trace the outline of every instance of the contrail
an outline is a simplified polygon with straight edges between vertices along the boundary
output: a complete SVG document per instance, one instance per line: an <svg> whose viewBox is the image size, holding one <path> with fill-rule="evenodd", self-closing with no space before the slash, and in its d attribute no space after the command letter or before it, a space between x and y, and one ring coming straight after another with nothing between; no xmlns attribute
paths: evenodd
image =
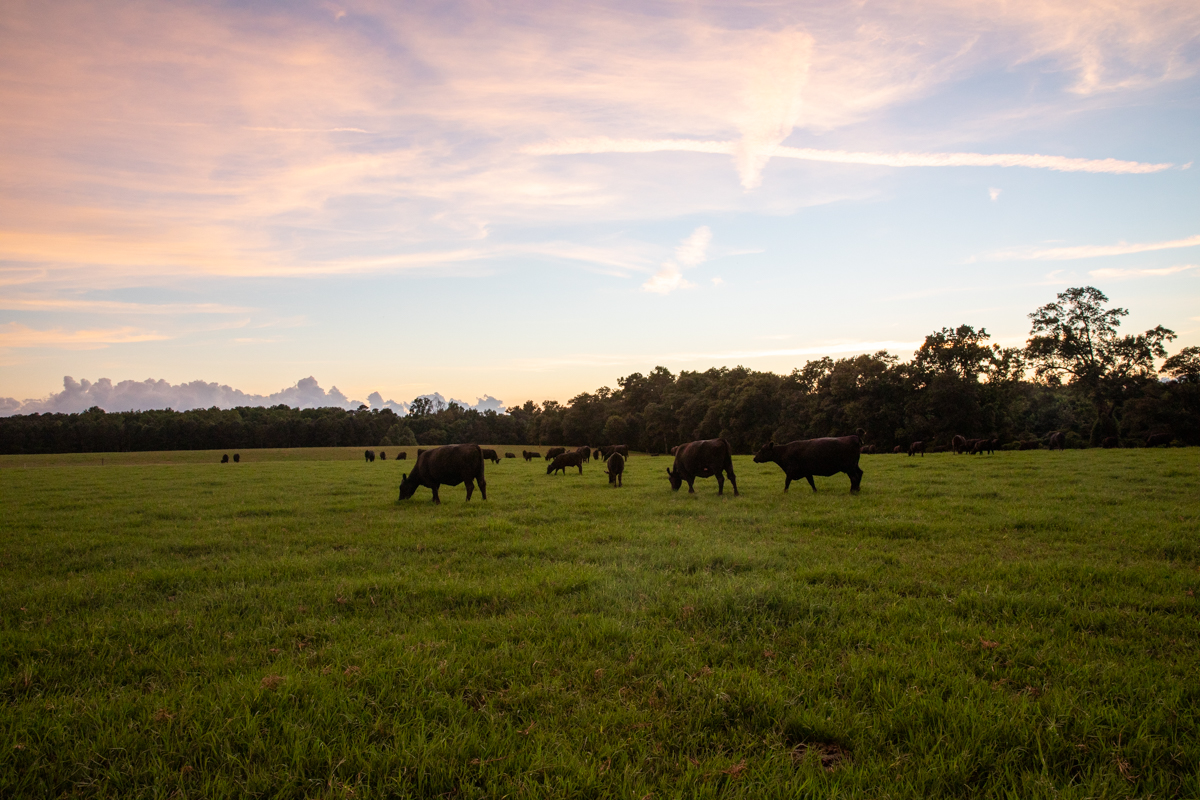
<svg viewBox="0 0 1200 800"><path fill-rule="evenodd" d="M1083 172L1113 174L1143 174L1159 172L1174 167L1172 163L1149 163L1111 159L1090 159L1032 154L931 153L897 152L893 153L865 152L775 146L763 149L765 156L823 162L898 167L943 167L980 166L1021 167L1070 172ZM529 146L522 151L534 155L562 155L616 153L686 152L732 155L738 154L740 143L733 141L712 141L681 139L644 140L598 137L583 139L565 139Z"/></svg>

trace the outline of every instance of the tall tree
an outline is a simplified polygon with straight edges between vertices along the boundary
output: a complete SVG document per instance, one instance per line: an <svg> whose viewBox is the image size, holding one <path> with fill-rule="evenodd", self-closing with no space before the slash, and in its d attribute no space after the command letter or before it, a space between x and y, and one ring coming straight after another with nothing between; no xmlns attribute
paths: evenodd
<svg viewBox="0 0 1200 800"><path fill-rule="evenodd" d="M1055 302L1046 304L1029 315L1032 322L1031 336L1027 343L1026 351L1038 377L1045 380L1057 381L1063 378L1086 393L1096 409L1097 421L1092 431L1093 445L1105 436L1115 434L1114 411L1124 399L1130 387L1154 378L1154 359L1166 357L1165 343L1175 338L1174 332L1160 325L1143 333L1122 335L1116 330L1129 312L1123 308L1104 308L1109 299L1095 287L1075 287L1058 294Z"/></svg>

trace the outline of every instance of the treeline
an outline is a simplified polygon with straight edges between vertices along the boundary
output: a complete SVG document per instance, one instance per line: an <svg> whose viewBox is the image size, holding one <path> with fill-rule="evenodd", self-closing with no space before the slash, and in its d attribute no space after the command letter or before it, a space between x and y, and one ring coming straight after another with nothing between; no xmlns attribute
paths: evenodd
<svg viewBox="0 0 1200 800"><path fill-rule="evenodd" d="M1092 287L1068 290L1030 315L1034 325L1026 348L989 346L987 331L964 325L931 333L909 362L884 352L839 359L813 359L785 376L738 367L674 374L662 367L620 378L616 390L606 387L576 396L568 404L528 402L501 415L417 398L405 418L389 410L296 409L285 407L106 413L96 407L80 414L37 414L0 419L0 453L42 453L290 447L437 445L460 442L520 445L627 444L638 451L665 452L678 443L705 438L725 437L737 453L749 453L765 442L866 432L866 442L887 449L919 440L946 447L953 436L1000 438L1004 442L1037 440L1054 430L1067 432L1068 446L1096 445L1109 436L1137 445L1149 434L1167 432L1182 444L1200 445L1200 348L1189 347L1168 358L1165 346L1175 335L1161 326L1141 334L1121 335L1116 331L1126 310L1104 308L1107 298Z"/></svg>

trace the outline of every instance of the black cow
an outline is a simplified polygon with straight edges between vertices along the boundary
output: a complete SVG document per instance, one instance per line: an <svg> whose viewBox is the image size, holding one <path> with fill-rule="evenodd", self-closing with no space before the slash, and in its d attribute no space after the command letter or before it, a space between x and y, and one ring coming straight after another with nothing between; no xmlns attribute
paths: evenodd
<svg viewBox="0 0 1200 800"><path fill-rule="evenodd" d="M992 439L977 439L975 440L971 440L970 451L970 455L986 453L992 454Z"/></svg>
<svg viewBox="0 0 1200 800"><path fill-rule="evenodd" d="M370 463L375 460L375 454L373 450L368 449L364 453L364 457L366 462Z"/></svg>
<svg viewBox="0 0 1200 800"><path fill-rule="evenodd" d="M903 450L902 446L898 445L896 445L893 450L893 454L900 454L904 451Z"/></svg>
<svg viewBox="0 0 1200 800"><path fill-rule="evenodd" d="M926 445L924 441L917 441L911 443L908 449L908 455L912 456L919 452L923 458L924 457Z"/></svg>
<svg viewBox="0 0 1200 800"><path fill-rule="evenodd" d="M500 463L500 458L494 449L482 449L481 452L484 459L493 461L493 463L498 464Z"/></svg>
<svg viewBox="0 0 1200 800"><path fill-rule="evenodd" d="M1119 443L1118 437L1106 437L1102 440L1101 445L1103 448L1108 449L1116 448Z"/></svg>
<svg viewBox="0 0 1200 800"><path fill-rule="evenodd" d="M955 454L960 454L966 450L967 446L967 440L961 435L957 434L952 437L952 448Z"/></svg>
<svg viewBox="0 0 1200 800"><path fill-rule="evenodd" d="M562 447L557 447L553 448L550 448L546 453L544 457L545 460L551 460L556 457L566 452L566 449Z"/></svg>
<svg viewBox="0 0 1200 800"><path fill-rule="evenodd" d="M584 463L590 463L591 457L591 448L588 446L583 446L576 448L575 452L579 453Z"/></svg>
<svg viewBox="0 0 1200 800"><path fill-rule="evenodd" d="M600 448L601 456L606 459L614 453L620 453L624 459L628 460L629 456L629 452L628 445L615 445L603 446Z"/></svg>
<svg viewBox="0 0 1200 800"><path fill-rule="evenodd" d="M715 439L695 441L678 446L675 454L674 469L668 468L667 471L673 491L677 491L685 480L689 487L689 493L694 493L694 480L699 477L716 477L718 485L718 494L722 494L726 475L733 486L735 496L739 495L733 470L731 448L725 439Z"/></svg>
<svg viewBox="0 0 1200 800"><path fill-rule="evenodd" d="M1146 436L1145 443L1147 447L1154 447L1160 445L1169 446L1174 436L1170 433L1158 433Z"/></svg>
<svg viewBox="0 0 1200 800"><path fill-rule="evenodd" d="M754 458L755 463L775 462L785 473L785 493L794 479L806 478L815 493L814 476L828 477L844 471L851 480L851 493L859 492L863 471L858 467L859 455L858 439L854 436L841 437L830 437L797 441L777 446L771 441L761 448Z"/></svg>
<svg viewBox="0 0 1200 800"><path fill-rule="evenodd" d="M384 451L380 451L379 455L379 459L382 460L386 460L386 452Z"/></svg>
<svg viewBox="0 0 1200 800"><path fill-rule="evenodd" d="M461 444L441 447L429 450L419 450L413 472L403 474L399 490L399 500L406 500L412 497L417 489L422 486L432 489L433 503L440 504L439 486L443 484L453 486L466 482L466 500L470 500L477 481L482 499L486 500L486 486L483 455L479 446L474 444Z"/></svg>
<svg viewBox="0 0 1200 800"><path fill-rule="evenodd" d="M623 486L622 477L624 468L625 460L621 454L614 453L607 459L605 472L608 476L609 483L619 488Z"/></svg>
<svg viewBox="0 0 1200 800"><path fill-rule="evenodd" d="M516 455L515 454L510 452L506 452L504 455L504 458L509 459L515 459Z"/></svg>
<svg viewBox="0 0 1200 800"><path fill-rule="evenodd" d="M595 449L592 454L592 457L597 460L600 460L603 456L601 449Z"/></svg>
<svg viewBox="0 0 1200 800"><path fill-rule="evenodd" d="M236 463L240 462L240 454L235 453L233 456L233 461Z"/></svg>
<svg viewBox="0 0 1200 800"><path fill-rule="evenodd" d="M547 476L560 470L565 474L567 467L578 467L579 472L582 476L583 455L577 451L559 453L547 468L546 472Z"/></svg>
<svg viewBox="0 0 1200 800"><path fill-rule="evenodd" d="M229 463L229 455L227 454L223 454L221 461L221 463Z"/></svg>
<svg viewBox="0 0 1200 800"><path fill-rule="evenodd" d="M395 456L395 460L405 460L407 459L407 455L406 451L404 451Z"/></svg>
<svg viewBox="0 0 1200 800"><path fill-rule="evenodd" d="M1065 434L1060 431L1053 431L1048 434L1048 445L1050 450L1056 449L1065 450Z"/></svg>
<svg viewBox="0 0 1200 800"><path fill-rule="evenodd" d="M525 461L530 462L535 458L541 455L535 451L531 451L523 450L522 455Z"/></svg>

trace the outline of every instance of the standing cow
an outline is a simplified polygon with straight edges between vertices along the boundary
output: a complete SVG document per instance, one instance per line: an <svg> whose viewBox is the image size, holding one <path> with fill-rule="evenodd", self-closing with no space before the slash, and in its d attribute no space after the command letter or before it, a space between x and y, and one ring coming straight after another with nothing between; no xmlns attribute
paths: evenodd
<svg viewBox="0 0 1200 800"><path fill-rule="evenodd" d="M607 459L605 472L608 476L609 483L619 488L622 487L622 477L624 468L625 460L620 453L614 453Z"/></svg>
<svg viewBox="0 0 1200 800"><path fill-rule="evenodd" d="M368 449L364 453L364 457L366 462L370 463L375 460L375 454L373 450Z"/></svg>
<svg viewBox="0 0 1200 800"><path fill-rule="evenodd" d="M815 493L814 476L828 477L844 471L850 479L852 493L858 493L863 473L858 464L860 456L857 437L848 436L801 440L777 446L770 442L763 446L753 459L757 463L775 462L785 472L785 493L793 480L806 479Z"/></svg>
<svg viewBox="0 0 1200 800"><path fill-rule="evenodd" d="M547 476L560 470L565 474L567 467L578 467L580 476L582 475L583 455L577 451L559 453L547 468L546 472Z"/></svg>
<svg viewBox="0 0 1200 800"><path fill-rule="evenodd" d="M912 456L919 452L923 458L926 446L924 441L915 441L910 444L907 455Z"/></svg>
<svg viewBox="0 0 1200 800"><path fill-rule="evenodd" d="M562 447L556 447L548 449L544 457L544 459L548 461L566 452L566 449Z"/></svg>
<svg viewBox="0 0 1200 800"><path fill-rule="evenodd" d="M591 448L588 446L583 446L576 448L575 452L581 455L583 463L590 463L591 457Z"/></svg>
<svg viewBox="0 0 1200 800"><path fill-rule="evenodd" d="M626 461L629 457L629 449L627 445L622 444L620 445L615 445L603 446L600 448L601 456L606 459L614 453L620 453Z"/></svg>
<svg viewBox="0 0 1200 800"><path fill-rule="evenodd" d="M967 447L967 440L961 435L957 434L953 436L951 444L953 451L956 455L964 452Z"/></svg>
<svg viewBox="0 0 1200 800"><path fill-rule="evenodd" d="M466 500L470 501L477 481L482 499L486 500L486 485L482 452L478 445L472 444L442 446L429 450L420 450L412 474L404 473L399 489L399 500L406 500L412 497L418 487L431 488L433 503L440 504L439 486L443 484L453 486L466 482Z"/></svg>
<svg viewBox="0 0 1200 800"><path fill-rule="evenodd" d="M733 487L734 495L738 495L735 475L733 469L731 448L725 439L715 439L695 441L678 446L675 456L674 469L668 468L667 471L673 491L678 491L685 480L689 487L689 493L694 493L694 479L699 478L716 477L718 485L718 494L722 494L726 475Z"/></svg>
<svg viewBox="0 0 1200 800"><path fill-rule="evenodd" d="M528 462L532 461L533 458L540 457L540 454L535 451L522 450L522 456L525 461Z"/></svg>
<svg viewBox="0 0 1200 800"><path fill-rule="evenodd" d="M1060 451L1065 450L1065 434L1060 431L1053 431L1048 434L1048 445L1050 450L1059 449Z"/></svg>
<svg viewBox="0 0 1200 800"><path fill-rule="evenodd" d="M493 449L482 449L481 451L482 457L486 460L490 460L496 464L500 464L500 459L495 450Z"/></svg>

